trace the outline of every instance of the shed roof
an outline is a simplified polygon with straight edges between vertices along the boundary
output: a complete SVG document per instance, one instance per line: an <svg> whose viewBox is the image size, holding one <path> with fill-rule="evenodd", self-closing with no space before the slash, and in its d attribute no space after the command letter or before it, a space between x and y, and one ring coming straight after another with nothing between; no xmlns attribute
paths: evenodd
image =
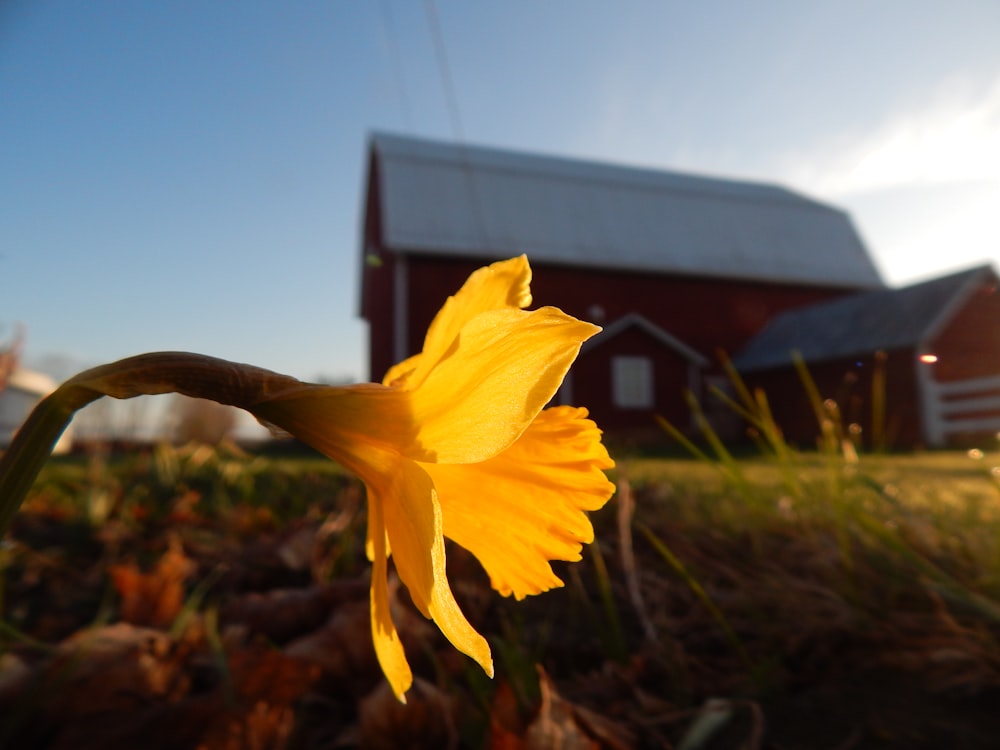
<svg viewBox="0 0 1000 750"><path fill-rule="evenodd" d="M496 258L526 252L534 261L590 267L700 275L866 289L883 287L882 279L846 212L775 185L722 179L438 142L386 134L373 134L370 145L379 198L378 213L384 245L395 251Z"/></svg>
<svg viewBox="0 0 1000 750"><path fill-rule="evenodd" d="M683 358L696 365L704 367L709 364L708 360L697 351L645 317L637 313L629 313L607 325L595 336L584 343L580 352L589 351L598 348L625 331L633 328L637 328Z"/></svg>
<svg viewBox="0 0 1000 750"><path fill-rule="evenodd" d="M914 348L931 339L970 294L983 283L996 282L997 275L990 265L984 265L902 288L866 292L785 312L775 317L732 361L738 370L747 372L785 366L792 362L792 352L797 351L806 362L817 362L871 353L875 351Z"/></svg>

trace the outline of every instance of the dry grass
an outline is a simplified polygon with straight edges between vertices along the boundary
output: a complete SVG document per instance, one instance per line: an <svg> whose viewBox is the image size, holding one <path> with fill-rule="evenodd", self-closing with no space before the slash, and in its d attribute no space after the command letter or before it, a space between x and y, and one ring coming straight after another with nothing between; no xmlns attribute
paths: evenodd
<svg viewBox="0 0 1000 750"><path fill-rule="evenodd" d="M4 559L3 639L6 655L0 669L0 739L56 748L77 740L89 720L86 698L95 690L86 670L73 678L54 670L83 633L97 631L128 647L156 678L122 675L132 698L102 690L110 706L129 705L130 721L99 741L147 739L150 726L184 726L190 747L359 747L404 736L416 746L539 748L561 735L583 747L988 748L1000 730L993 708L1000 686L1000 497L995 469L1000 454L859 455L837 439L806 455L773 443L754 458L737 459L708 439L702 459L620 459L619 496L594 517L598 537L581 562L557 567L567 587L520 603L496 597L473 558L450 547L449 570L462 607L493 644L498 675L491 683L404 605L398 621L422 685L409 714L385 700L367 639L366 564L363 554L364 503L358 484L322 460L257 458L227 449L172 449L119 460L58 461L49 466L16 522ZM135 641L160 632L153 653Z"/></svg>

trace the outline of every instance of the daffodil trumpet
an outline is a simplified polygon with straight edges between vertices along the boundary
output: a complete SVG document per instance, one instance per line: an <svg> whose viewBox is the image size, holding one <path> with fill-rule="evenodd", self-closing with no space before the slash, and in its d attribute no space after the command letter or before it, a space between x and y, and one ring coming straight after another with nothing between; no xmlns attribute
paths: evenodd
<svg viewBox="0 0 1000 750"><path fill-rule="evenodd" d="M553 399L582 343L601 329L547 306L530 311L530 266L524 255L477 270L440 310L428 330L421 352L391 368L382 382L338 387L305 383L279 373L197 354L174 352L144 354L88 370L67 381L37 406L0 459L0 532L5 530L74 411L101 397L125 398L174 392L236 406L322 452L359 476L368 490L367 553L373 564L370 600L373 639L379 663L400 701L413 680L390 610L387 578L389 557L416 607L436 624L455 647L475 660L492 677L493 669L489 645L464 616L453 597L445 569L445 536L469 550L482 564L496 590L519 599L563 585L550 566L550 560L579 560L581 545L594 539L586 511L601 508L615 490L603 472L614 465L601 442L601 433L582 408L545 406Z"/></svg>

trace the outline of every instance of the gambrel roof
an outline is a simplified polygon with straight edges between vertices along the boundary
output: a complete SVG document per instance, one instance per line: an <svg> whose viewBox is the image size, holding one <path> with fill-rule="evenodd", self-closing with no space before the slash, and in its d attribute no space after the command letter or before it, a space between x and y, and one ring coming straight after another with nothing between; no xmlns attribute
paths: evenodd
<svg viewBox="0 0 1000 750"><path fill-rule="evenodd" d="M996 283L998 277L991 266L985 265L898 289L887 289L853 295L785 312L775 317L732 361L739 371L749 372L791 365L793 351L798 352L807 363L832 360L884 351L915 348L931 340L975 290L987 283Z"/></svg>
<svg viewBox="0 0 1000 750"><path fill-rule="evenodd" d="M385 134L371 136L369 185L377 199L374 209L383 245L395 252L449 254L492 259L526 253L532 261L597 268L733 278L861 289L881 288L883 283L849 216L843 211L778 186L452 144Z"/></svg>

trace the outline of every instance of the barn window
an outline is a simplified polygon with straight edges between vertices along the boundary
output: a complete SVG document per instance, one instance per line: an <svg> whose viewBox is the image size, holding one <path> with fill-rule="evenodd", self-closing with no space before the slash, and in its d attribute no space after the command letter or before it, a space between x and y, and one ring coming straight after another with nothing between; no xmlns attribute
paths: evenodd
<svg viewBox="0 0 1000 750"><path fill-rule="evenodd" d="M654 404L653 381L653 365L650 358L639 356L616 356L611 359L612 377L612 397L614 405L619 408L628 409L645 409L652 408Z"/></svg>

